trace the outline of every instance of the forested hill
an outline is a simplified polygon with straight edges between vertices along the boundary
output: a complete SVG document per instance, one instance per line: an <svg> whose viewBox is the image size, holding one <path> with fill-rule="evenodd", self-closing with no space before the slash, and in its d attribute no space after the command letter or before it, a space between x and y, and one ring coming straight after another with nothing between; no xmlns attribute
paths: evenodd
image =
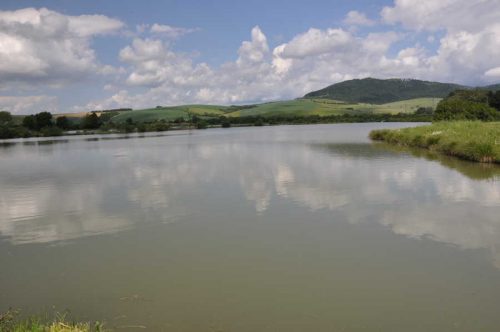
<svg viewBox="0 0 500 332"><path fill-rule="evenodd" d="M424 81L411 79L383 79L366 78L364 79L355 79L337 83L320 90L311 92L305 95L305 98L324 98L348 102L361 103L381 104L417 98L431 97L434 98L445 98L449 93L458 89L467 89L468 87L455 84Z"/></svg>
<svg viewBox="0 0 500 332"><path fill-rule="evenodd" d="M486 90L496 91L500 91L500 83L498 84L489 85L484 87L482 88Z"/></svg>

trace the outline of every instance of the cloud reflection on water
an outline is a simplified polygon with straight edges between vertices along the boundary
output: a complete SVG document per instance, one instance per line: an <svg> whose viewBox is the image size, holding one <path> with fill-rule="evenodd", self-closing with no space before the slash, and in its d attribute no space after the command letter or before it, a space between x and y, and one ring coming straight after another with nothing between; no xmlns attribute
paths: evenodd
<svg viewBox="0 0 500 332"><path fill-rule="evenodd" d="M437 163L377 148L369 143L319 145L316 140L290 144L291 137L281 133L278 140L265 141L225 140L221 138L178 138L170 143L169 137L153 138L150 145L130 144L134 140L71 144L54 146L47 150L24 147L16 154L12 145L0 166L0 234L14 244L65 241L95 234L110 234L149 222L170 222L187 217L211 206L224 207L226 197L239 197L249 202L257 213L263 216L274 207L273 201L279 199L313 211L327 210L349 223L375 222L390 228L394 233L413 238L424 237L466 249L489 249L495 265L500 268L500 185L499 180L477 181ZM93 144L92 149L84 144Z"/></svg>

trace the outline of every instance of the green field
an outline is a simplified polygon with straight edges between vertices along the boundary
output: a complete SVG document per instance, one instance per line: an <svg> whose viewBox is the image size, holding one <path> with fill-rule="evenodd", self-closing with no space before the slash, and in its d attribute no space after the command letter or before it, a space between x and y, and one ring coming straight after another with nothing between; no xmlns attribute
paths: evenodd
<svg viewBox="0 0 500 332"><path fill-rule="evenodd" d="M112 121L116 123L123 123L129 118L136 122L151 122L157 120L162 120L171 121L180 118L186 120L189 118L189 114L194 114L200 116L220 116L225 114L224 110L228 107L209 105L184 105L182 106L165 107L128 111L122 112L118 115L112 118Z"/></svg>
<svg viewBox="0 0 500 332"><path fill-rule="evenodd" d="M386 142L403 146L424 148L434 151L472 161L492 163L500 163L500 122L458 121L454 122L437 122L430 125L411 128L388 130L375 130L370 133L370 138Z"/></svg>
<svg viewBox="0 0 500 332"><path fill-rule="evenodd" d="M269 117L274 116L309 116L313 115L326 116L347 114L377 113L376 114L388 113L392 114L403 113L411 113L422 107L428 107L435 108L440 99L438 98L419 98L409 100L390 103L380 105L359 103L348 103L327 99L299 99L287 101L270 102L256 105L238 106L196 105L191 105L167 107L137 110L122 112L111 120L116 123L123 123L129 118L136 122L151 122L157 120L164 120L169 121L181 118L188 119L190 115L205 116L209 117L218 116L238 117L255 116Z"/></svg>

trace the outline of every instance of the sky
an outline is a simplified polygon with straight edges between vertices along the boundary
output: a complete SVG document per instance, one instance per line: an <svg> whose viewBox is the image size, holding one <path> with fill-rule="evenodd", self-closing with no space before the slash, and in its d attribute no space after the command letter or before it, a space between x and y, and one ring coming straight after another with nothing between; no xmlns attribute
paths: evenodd
<svg viewBox="0 0 500 332"><path fill-rule="evenodd" d="M241 104L298 98L308 92L345 80L368 77L385 78L411 78L474 85L500 83L500 0L311 0L307 1L263 0L242 1L226 0L119 0L0 0L0 109L16 114L28 114L43 111L60 112L79 112L123 107L140 108L185 104Z"/></svg>

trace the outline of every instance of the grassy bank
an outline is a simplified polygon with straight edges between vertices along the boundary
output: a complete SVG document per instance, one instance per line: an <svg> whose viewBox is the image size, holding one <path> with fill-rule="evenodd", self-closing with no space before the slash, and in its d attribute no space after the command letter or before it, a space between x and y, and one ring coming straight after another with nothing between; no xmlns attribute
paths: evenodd
<svg viewBox="0 0 500 332"><path fill-rule="evenodd" d="M374 140L385 141L389 143L412 147L425 148L434 151L472 161L491 163L500 163L500 122L456 121L458 122L437 122L430 125L411 128L388 130L375 130L370 133L370 138Z"/></svg>
<svg viewBox="0 0 500 332"><path fill-rule="evenodd" d="M68 321L62 316L57 316L56 318L49 320L43 320L37 317L33 317L28 319L19 319L17 311L10 310L5 313L0 313L0 332L100 332L104 331L102 324L97 322L93 324L87 323L73 323Z"/></svg>

